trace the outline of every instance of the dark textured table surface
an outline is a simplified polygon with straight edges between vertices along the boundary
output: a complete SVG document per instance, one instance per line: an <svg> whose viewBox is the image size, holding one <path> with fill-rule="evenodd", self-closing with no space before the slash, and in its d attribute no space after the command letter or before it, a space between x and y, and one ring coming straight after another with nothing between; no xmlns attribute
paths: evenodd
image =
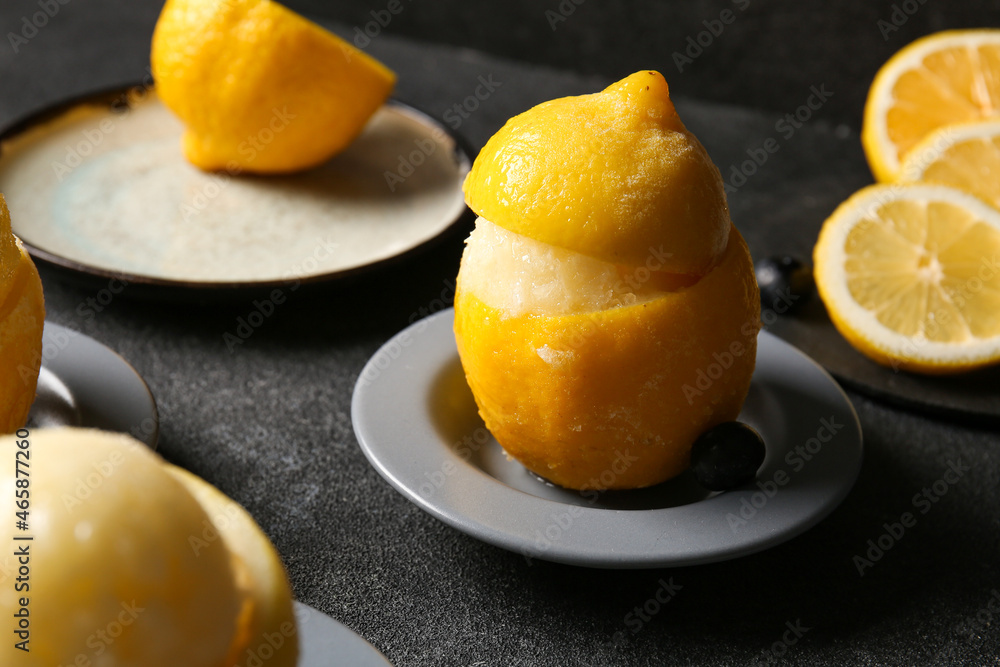
<svg viewBox="0 0 1000 667"><path fill-rule="evenodd" d="M354 381L369 356L415 314L435 309L456 271L460 244L454 240L400 266L329 288L301 291L234 352L222 340L253 307L244 301L210 305L144 302L123 294L93 317L79 306L96 292L43 272L49 319L90 335L123 355L144 376L158 400L162 422L160 453L202 476L247 507L276 544L287 565L297 597L349 626L377 646L396 665L741 665L762 662L821 665L986 665L1000 662L1000 597L1000 437L988 428L932 419L850 393L865 433L865 461L857 484L842 506L813 530L777 548L737 560L705 566L653 571L600 571L533 561L479 542L432 519L397 493L366 463L351 428L350 403ZM77 2L68 3L17 52L0 44L0 121L5 126L19 117L69 96L142 78L157 3ZM820 109L807 134L789 139L770 165L732 197L733 213L757 255L797 248L843 196L865 183L856 129L826 121ZM479 53L381 35L367 49L400 73L397 96L438 117L476 90L478 76L491 76L502 85L456 129L476 149L511 115L547 98L596 90L607 82L515 63ZM686 102L680 108L724 172L753 142L718 146L725 132L713 131L713 118L757 128L771 126L780 114ZM860 576L854 560L907 510L916 513L917 523ZM637 629L628 616L656 594L665 579L681 587L669 604ZM970 468L923 514L913 498L942 477L952 463ZM0 35L17 29L36 3L12 2L0 8ZM789 226L785 243L763 248L771 224Z"/></svg>

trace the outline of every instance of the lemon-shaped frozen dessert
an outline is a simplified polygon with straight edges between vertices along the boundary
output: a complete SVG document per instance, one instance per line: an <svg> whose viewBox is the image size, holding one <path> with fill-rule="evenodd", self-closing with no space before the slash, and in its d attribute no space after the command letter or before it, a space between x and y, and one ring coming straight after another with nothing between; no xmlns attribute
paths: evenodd
<svg viewBox="0 0 1000 667"><path fill-rule="evenodd" d="M35 397L36 387L42 356L42 337L45 315L43 291L38 272L29 256L12 232L9 212L4 197L0 194L0 433L10 433L24 425Z"/></svg>
<svg viewBox="0 0 1000 667"><path fill-rule="evenodd" d="M512 119L485 145L466 183L467 202L480 217L466 247L457 281L455 331L462 364L483 420L506 452L538 475L566 487L580 489L633 488L654 485L688 468L692 443L706 428L737 417L748 390L755 362L760 300L747 245L730 221L721 178L702 146L684 127L671 104L666 83L658 73L643 70L598 93L546 102Z"/></svg>
<svg viewBox="0 0 1000 667"><path fill-rule="evenodd" d="M80 664L207 667L244 664L248 650L266 650L275 667L294 667L297 647L289 586L272 547L253 522L204 481L165 466L160 458L128 436L83 429L33 429L0 438L0 452L13 462L19 451L24 464L0 472L0 491L12 518L0 533L12 556L0 558L3 571L25 577L20 589L10 574L0 592L0 614L18 624L19 614L28 614L28 652L17 654L25 667ZM15 510L24 512L21 528L15 522ZM15 508L15 498L23 498L25 510Z"/></svg>

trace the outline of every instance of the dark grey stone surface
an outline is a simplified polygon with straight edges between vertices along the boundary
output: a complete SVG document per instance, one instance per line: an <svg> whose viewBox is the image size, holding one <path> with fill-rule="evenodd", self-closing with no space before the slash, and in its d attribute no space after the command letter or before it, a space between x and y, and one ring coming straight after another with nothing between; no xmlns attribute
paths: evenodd
<svg viewBox="0 0 1000 667"><path fill-rule="evenodd" d="M455 240L398 267L329 288L300 291L232 354L222 340L254 306L244 301L210 305L143 302L123 295L92 317L79 306L96 292L44 272L49 318L101 340L133 363L160 401L162 455L204 477L249 508L285 558L297 596L361 633L398 665L740 665L764 662L818 665L986 665L1000 662L1000 612L988 606L1000 587L1000 436L985 428L935 420L851 394L865 431L867 456L857 486L841 507L812 531L775 549L731 562L665 571L599 571L534 562L475 541L437 522L403 499L368 466L355 441L348 415L353 384L368 356L413 317L433 308L456 272L459 245ZM17 53L0 43L0 123L5 124L67 96L142 78L158 3L71 0ZM757 254L798 249L843 196L867 182L854 125L822 109L810 124L810 139L792 136L731 199L734 216ZM479 76L492 76L503 84L457 130L476 148L510 115L546 98L598 89L607 81L382 34L368 48L401 74L397 96L439 117L474 91ZM687 102L680 109L725 173L785 112L749 110L761 98L751 97L742 108ZM917 522L860 576L854 562L907 510ZM970 468L924 515L913 499L957 462ZM22 16L39 11L37 2L15 0L0 6L0 37L20 28ZM683 587L669 604L637 626L636 612L670 579ZM595 62L608 44L592 29L593 41L565 40L563 48L585 50ZM767 57L748 52L740 75L712 65L723 80L766 68ZM773 94L794 96L802 90L784 79L757 77ZM824 173L799 141L818 141L831 159ZM788 623L809 628L793 646L781 645ZM836 70L846 57L832 48L822 56ZM478 15L454 7L455 31L462 32L460 17ZM715 12L715 4L697 2L692 15ZM922 11L937 17L943 6L929 4ZM848 44L856 30L841 29Z"/></svg>
<svg viewBox="0 0 1000 667"><path fill-rule="evenodd" d="M898 49L921 35L945 29L1000 25L1000 1L949 2L930 0L851 0L836 2L785 0L511 0L500 2L489 0L425 3L400 0L401 11L390 19L383 31L476 49L502 56L618 79L624 73L652 67L663 72L675 92L700 99L741 104L785 113L797 108L811 85L825 84L837 93L828 108L835 118L858 124L865 93L879 65ZM290 0L290 6L352 26L375 32L390 0L352 0L334 3L323 0Z"/></svg>

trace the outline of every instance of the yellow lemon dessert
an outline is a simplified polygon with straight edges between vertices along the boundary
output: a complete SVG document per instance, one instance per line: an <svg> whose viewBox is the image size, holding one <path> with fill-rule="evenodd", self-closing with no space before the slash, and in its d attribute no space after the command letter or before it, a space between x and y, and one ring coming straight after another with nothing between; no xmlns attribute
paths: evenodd
<svg viewBox="0 0 1000 667"><path fill-rule="evenodd" d="M268 173L297 171L320 164L349 145L388 97L395 83L395 75L380 63L328 31L271 0L167 0L153 34L151 58L152 70L160 98L187 126L182 145L186 156L193 165L206 170L233 170Z"/></svg>
<svg viewBox="0 0 1000 667"><path fill-rule="evenodd" d="M505 451L535 473L561 486L577 489L634 488L658 484L688 468L692 443L707 428L738 417L754 369L760 298L747 245L730 220L721 177L703 147L679 120L661 74L642 70L596 94L551 100L510 119L481 151L465 183L467 204L480 216L463 254L455 296L455 332L460 358L483 420Z"/></svg>
<svg viewBox="0 0 1000 667"><path fill-rule="evenodd" d="M29 629L14 642L28 640L29 651L17 655L25 667L80 664L139 665L146 667L227 667L247 664L248 656L268 654L267 665L294 667L299 652L289 584L272 545L245 511L201 479L168 465L130 437L83 429L35 429L0 439L0 452L13 461L17 452L28 454L18 468L30 475L18 475L13 464L0 473L0 489L12 517L1 532L4 543L23 554L11 560L0 559L5 572L17 572L22 563L28 573L17 587L10 573L0 591L0 614ZM15 490L26 491L25 529L18 529L13 521Z"/></svg>
<svg viewBox="0 0 1000 667"><path fill-rule="evenodd" d="M9 433L24 425L35 397L36 385L42 357L42 335L45 316L43 292L38 272L19 240L12 234L10 217L5 199L0 194L0 363L0 433Z"/></svg>

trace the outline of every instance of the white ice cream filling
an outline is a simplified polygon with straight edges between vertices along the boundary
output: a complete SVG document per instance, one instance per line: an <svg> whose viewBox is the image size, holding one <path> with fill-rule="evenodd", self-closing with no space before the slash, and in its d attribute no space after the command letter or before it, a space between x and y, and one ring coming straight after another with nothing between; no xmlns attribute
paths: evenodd
<svg viewBox="0 0 1000 667"><path fill-rule="evenodd" d="M528 314L563 315L596 311L632 305L657 298L663 294L662 282L648 265L634 267L618 265L538 241L510 231L479 217L475 229L467 240L460 272L461 287L489 306L499 309L511 317ZM656 267L655 257L649 263Z"/></svg>

